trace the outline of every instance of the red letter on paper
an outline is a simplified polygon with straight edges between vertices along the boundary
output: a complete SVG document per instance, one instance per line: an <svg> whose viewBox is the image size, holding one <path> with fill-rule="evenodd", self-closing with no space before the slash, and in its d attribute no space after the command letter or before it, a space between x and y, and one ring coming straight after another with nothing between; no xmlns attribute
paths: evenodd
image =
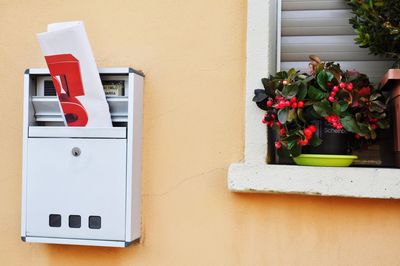
<svg viewBox="0 0 400 266"><path fill-rule="evenodd" d="M85 126L88 121L88 116L84 107L76 97L84 95L84 90L81 77L79 62L72 54L60 54L58 55L45 56L46 61L55 87L56 92L60 101L61 107L65 117L68 126Z"/></svg>

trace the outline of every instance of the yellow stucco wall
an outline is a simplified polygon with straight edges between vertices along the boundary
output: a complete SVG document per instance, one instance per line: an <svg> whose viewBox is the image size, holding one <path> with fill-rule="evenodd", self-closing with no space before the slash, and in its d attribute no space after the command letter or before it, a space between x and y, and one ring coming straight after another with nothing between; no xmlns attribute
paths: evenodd
<svg viewBox="0 0 400 266"><path fill-rule="evenodd" d="M400 265L400 201L310 197L300 196L235 194L228 192L226 184L228 163L240 161L243 153L245 64L246 2L229 0L63 1L12 1L0 0L0 207L0 265L275 265ZM45 30L47 23L77 19L84 21L99 66L130 66L145 71L143 202L143 236L141 244L125 249L33 244L23 243L20 238L21 150L22 126L23 72L25 68L46 66L34 34Z"/></svg>

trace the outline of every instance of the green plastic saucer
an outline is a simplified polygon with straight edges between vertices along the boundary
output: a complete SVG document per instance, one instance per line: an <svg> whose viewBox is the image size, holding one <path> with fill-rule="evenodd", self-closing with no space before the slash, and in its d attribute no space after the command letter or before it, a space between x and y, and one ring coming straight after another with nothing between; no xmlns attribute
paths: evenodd
<svg viewBox="0 0 400 266"><path fill-rule="evenodd" d="M301 154L300 156L296 157L293 158L293 159L297 165L310 166L320 166L341 167L345 167L350 166L353 161L353 160L358 158L358 156L352 155L335 155L313 154Z"/></svg>

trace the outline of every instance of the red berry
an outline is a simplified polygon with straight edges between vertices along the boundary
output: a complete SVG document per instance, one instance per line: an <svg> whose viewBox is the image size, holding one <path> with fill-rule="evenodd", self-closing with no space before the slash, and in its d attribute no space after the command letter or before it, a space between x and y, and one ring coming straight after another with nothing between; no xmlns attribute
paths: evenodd
<svg viewBox="0 0 400 266"><path fill-rule="evenodd" d="M297 108L298 104L295 102L293 103L292 103L291 107L293 108Z"/></svg>
<svg viewBox="0 0 400 266"><path fill-rule="evenodd" d="M331 82L327 82L327 86L330 87L332 86L332 83Z"/></svg>
<svg viewBox="0 0 400 266"><path fill-rule="evenodd" d="M290 101L285 101L285 106L288 107L290 106Z"/></svg>
<svg viewBox="0 0 400 266"><path fill-rule="evenodd" d="M278 121L277 120L276 124L279 128L283 125Z"/></svg>
<svg viewBox="0 0 400 266"><path fill-rule="evenodd" d="M334 86L332 90L332 91L336 92L340 91L339 90L338 86Z"/></svg>
<svg viewBox="0 0 400 266"><path fill-rule="evenodd" d="M351 82L347 84L347 88L348 90L352 90L353 88L353 84Z"/></svg>
<svg viewBox="0 0 400 266"><path fill-rule="evenodd" d="M306 139L310 139L312 136L313 132L308 128L307 128L305 129L304 130L304 134L306 138Z"/></svg>
<svg viewBox="0 0 400 266"><path fill-rule="evenodd" d="M291 101L289 102L293 103L297 101L297 99L295 96L289 100Z"/></svg>
<svg viewBox="0 0 400 266"><path fill-rule="evenodd" d="M359 134L355 134L355 138L358 139L362 138L361 137Z"/></svg>
<svg viewBox="0 0 400 266"><path fill-rule="evenodd" d="M269 123L264 119L262 119L262 123L265 124Z"/></svg>
<svg viewBox="0 0 400 266"><path fill-rule="evenodd" d="M281 128L279 132L279 133L282 137L285 133L285 129L283 128Z"/></svg>
<svg viewBox="0 0 400 266"><path fill-rule="evenodd" d="M332 91L330 94L330 96L334 97L336 94L336 92Z"/></svg>
<svg viewBox="0 0 400 266"><path fill-rule="evenodd" d="M276 141L275 143L275 147L276 149L280 149L281 147L281 142L280 141Z"/></svg>
<svg viewBox="0 0 400 266"><path fill-rule="evenodd" d="M298 143L299 144L302 146L304 146L308 144L308 140L306 139L302 140L299 140Z"/></svg>
<svg viewBox="0 0 400 266"><path fill-rule="evenodd" d="M266 103L268 107L271 107L273 105L273 101L269 100L268 99L267 103Z"/></svg>
<svg viewBox="0 0 400 266"><path fill-rule="evenodd" d="M298 109L299 108L303 108L304 104L304 102L303 101L299 101L297 104Z"/></svg>
<svg viewBox="0 0 400 266"><path fill-rule="evenodd" d="M346 87L346 84L343 82L340 82L339 86L342 90L343 89Z"/></svg>
<svg viewBox="0 0 400 266"><path fill-rule="evenodd" d="M375 130L377 127L377 125L375 124L371 124L370 127Z"/></svg>
<svg viewBox="0 0 400 266"><path fill-rule="evenodd" d="M312 133L315 133L316 131L316 126L314 125L310 125L308 128L310 129Z"/></svg>
<svg viewBox="0 0 400 266"><path fill-rule="evenodd" d="M333 96L329 96L331 97L328 97L328 99L331 103L332 102L335 100Z"/></svg>

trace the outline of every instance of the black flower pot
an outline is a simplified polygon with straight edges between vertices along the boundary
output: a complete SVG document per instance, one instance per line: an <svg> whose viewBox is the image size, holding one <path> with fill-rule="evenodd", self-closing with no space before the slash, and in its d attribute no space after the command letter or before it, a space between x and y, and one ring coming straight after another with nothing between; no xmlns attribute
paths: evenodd
<svg viewBox="0 0 400 266"><path fill-rule="evenodd" d="M350 154L351 150L349 146L350 134L346 130L342 129L337 129L331 126L327 121L323 120L316 120L311 122L316 126L317 130L315 134L322 140L321 146L313 147L309 145L302 148L302 154L319 154L342 155L346 155Z"/></svg>
<svg viewBox="0 0 400 266"><path fill-rule="evenodd" d="M289 151L285 149L276 149L274 146L275 141L279 141L279 137L275 130L271 129L273 128L268 127L268 134L269 138L268 145L268 152L267 161L268 163L283 164L288 164L290 165L295 164L289 153Z"/></svg>

